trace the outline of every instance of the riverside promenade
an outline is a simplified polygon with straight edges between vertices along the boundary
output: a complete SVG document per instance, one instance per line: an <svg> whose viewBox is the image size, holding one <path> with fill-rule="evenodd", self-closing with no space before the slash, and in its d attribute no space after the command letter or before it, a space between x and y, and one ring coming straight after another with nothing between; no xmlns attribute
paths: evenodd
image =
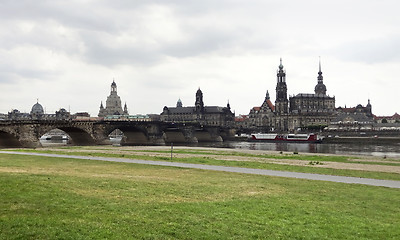
<svg viewBox="0 0 400 240"><path fill-rule="evenodd" d="M9 151L0 151L0 153L5 154L26 155L51 157L92 160L99 161L121 162L125 163L142 164L160 166L175 167L197 169L216 171L261 175L280 177L293 178L322 181L337 182L351 184L359 184L392 188L400 188L400 181L364 178L340 176L305 173L282 171L260 169L248 168L232 167L198 164L184 163L165 161L154 161L150 160L128 159L122 158L100 157L88 156L68 155L58 154L36 153L19 152Z"/></svg>

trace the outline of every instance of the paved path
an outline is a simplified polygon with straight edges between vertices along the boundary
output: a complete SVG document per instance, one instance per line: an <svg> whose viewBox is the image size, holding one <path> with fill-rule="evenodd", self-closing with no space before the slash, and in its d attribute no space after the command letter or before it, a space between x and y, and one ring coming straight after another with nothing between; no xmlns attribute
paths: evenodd
<svg viewBox="0 0 400 240"><path fill-rule="evenodd" d="M363 178L340 176L305 173L292 172L271 170L246 168L221 166L198 164L183 163L162 161L141 160L121 158L101 157L83 156L79 156L56 154L34 153L6 151L0 151L0 153L22 155L29 155L51 157L94 160L103 161L118 162L142 164L175 167L199 169L208 170L230 172L250 174L274 176L283 177L304 179L325 181L367 185L388 187L391 188L400 188L400 181Z"/></svg>

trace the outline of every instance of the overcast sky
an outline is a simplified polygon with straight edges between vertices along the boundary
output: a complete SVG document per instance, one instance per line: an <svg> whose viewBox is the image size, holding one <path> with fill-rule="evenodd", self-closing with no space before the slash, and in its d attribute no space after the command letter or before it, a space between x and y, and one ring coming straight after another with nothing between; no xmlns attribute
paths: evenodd
<svg viewBox="0 0 400 240"><path fill-rule="evenodd" d="M400 88L400 1L396 0L288 0L284 1L266 0L173 0L169 1L99 0L38 1L34 0L0 0L0 113L6 113L14 108L27 113L38 98L48 114L62 108L69 109L72 113L86 111L97 117L100 101L104 103L110 92L110 84L115 79L122 102L127 103L130 114L161 113L164 106L175 106L178 99L182 100L184 106L194 106L196 89L202 88L205 106L225 106L229 100L232 109L238 114L247 114L252 107L262 105L267 89L275 102L276 73L281 57L287 74L288 94L313 93L317 80L319 55L321 59L324 80L328 95L336 97L336 107L365 105L370 98L374 115L391 115L400 111L398 96Z"/></svg>

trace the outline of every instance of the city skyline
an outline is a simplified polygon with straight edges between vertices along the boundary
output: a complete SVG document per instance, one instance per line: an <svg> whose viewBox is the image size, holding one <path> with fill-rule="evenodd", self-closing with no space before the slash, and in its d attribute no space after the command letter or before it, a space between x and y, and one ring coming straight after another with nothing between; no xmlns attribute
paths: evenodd
<svg viewBox="0 0 400 240"><path fill-rule="evenodd" d="M14 108L27 113L38 99L48 113L53 113L61 108L70 109L72 113L87 111L93 116L97 116L100 104L109 94L111 84L114 78L123 104L127 103L131 114L161 113L164 106L175 106L178 99L182 100L184 106L194 106L196 90L200 87L204 94L204 104L210 106L226 106L229 99L232 110L239 114L248 114L252 107L261 105L267 91L275 102L276 71L281 57L287 74L288 96L300 93L312 93L317 82L319 56L321 56L322 71L328 95L336 97L336 107L353 107L359 104L365 105L371 99L372 111L375 115L391 115L400 110L394 103L397 99L397 92L400 87L396 72L400 61L400 52L395 50L400 47L399 16L396 10L400 5L397 1L311 1L201 1L102 1L71 2L1 1L0 85L2 92L0 99L0 113L7 113Z"/></svg>

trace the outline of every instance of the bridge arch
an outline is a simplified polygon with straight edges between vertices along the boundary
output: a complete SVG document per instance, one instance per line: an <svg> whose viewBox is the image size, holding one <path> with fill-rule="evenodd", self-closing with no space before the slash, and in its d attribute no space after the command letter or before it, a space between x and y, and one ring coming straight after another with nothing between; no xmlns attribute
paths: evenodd
<svg viewBox="0 0 400 240"><path fill-rule="evenodd" d="M23 147L23 146L17 137L10 133L2 130L0 130L0 147L8 148Z"/></svg>
<svg viewBox="0 0 400 240"><path fill-rule="evenodd" d="M70 143L73 145L93 145L95 144L95 140L88 132L83 129L76 127L67 127L61 126L63 127L57 127L54 129L59 129L63 131L70 136Z"/></svg>
<svg viewBox="0 0 400 240"><path fill-rule="evenodd" d="M40 138L45 135L49 133L49 132L57 129L62 131L69 136L69 140L68 143L72 145L94 145L96 142L92 135L86 130L85 129L78 126L74 126L51 124L53 125L47 125L41 126L39 131L38 132L38 138Z"/></svg>
<svg viewBox="0 0 400 240"><path fill-rule="evenodd" d="M124 125L114 125L110 126L106 129L105 134L109 137L111 133L115 131L116 130L120 130L122 133L122 138L120 144L123 145L146 145L151 144L148 133L146 130L141 127L136 126Z"/></svg>

